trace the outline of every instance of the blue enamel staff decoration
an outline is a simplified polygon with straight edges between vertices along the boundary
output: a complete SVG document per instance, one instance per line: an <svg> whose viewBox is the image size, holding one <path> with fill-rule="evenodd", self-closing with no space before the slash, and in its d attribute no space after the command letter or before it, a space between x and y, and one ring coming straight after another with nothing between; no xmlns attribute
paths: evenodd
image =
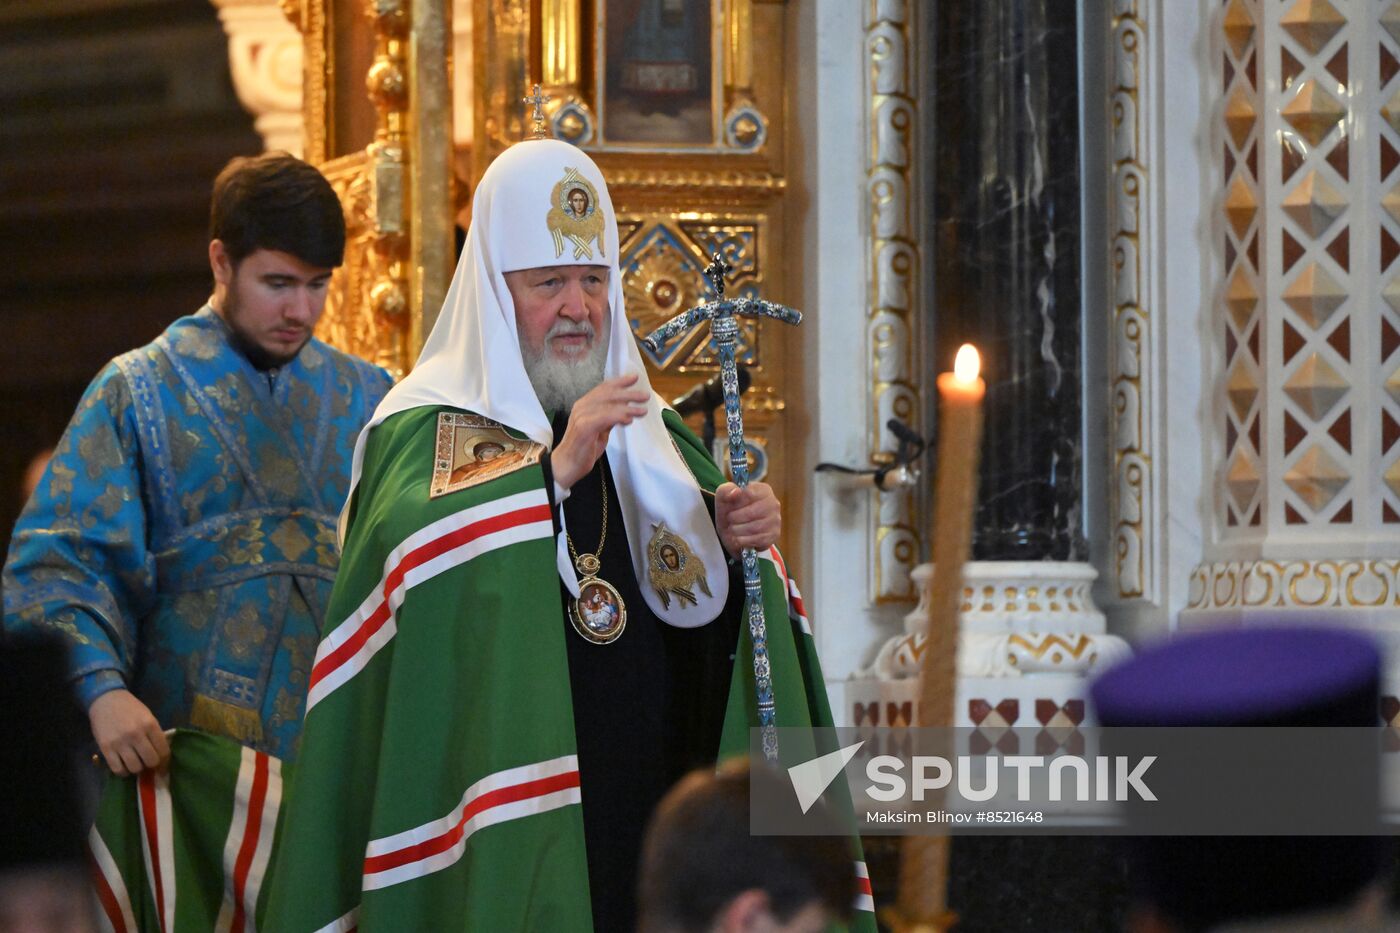
<svg viewBox="0 0 1400 933"><path fill-rule="evenodd" d="M792 325L800 324L801 313L779 304L752 297L725 299L724 275L734 269L716 252L705 272L712 285L717 299L680 313L641 341L651 352L659 354L666 345L707 320L710 324L712 340L718 349L721 365L721 378L726 414L731 475L737 487L746 487L750 480L743 430L735 352L738 330L737 315L772 317ZM776 712L766 640L766 624L756 552L751 548L744 548L741 556L748 607L748 624L752 643L757 702L764 755L769 760L776 760L778 750L775 726Z"/></svg>

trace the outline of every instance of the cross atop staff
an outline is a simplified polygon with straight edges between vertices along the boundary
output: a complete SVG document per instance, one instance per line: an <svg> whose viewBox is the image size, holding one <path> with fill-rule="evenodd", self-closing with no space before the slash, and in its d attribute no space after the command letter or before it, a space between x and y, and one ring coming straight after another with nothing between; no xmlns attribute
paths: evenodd
<svg viewBox="0 0 1400 933"><path fill-rule="evenodd" d="M706 268L704 275L709 279L717 297L723 299L725 292L725 276L735 268L723 258L721 254L714 253L710 264Z"/></svg>
<svg viewBox="0 0 1400 933"><path fill-rule="evenodd" d="M532 139L543 139L549 137L546 128L546 119L543 108L546 103L552 99L550 95L544 94L539 84L533 84L533 95L522 98L522 103L533 106L532 118L533 122Z"/></svg>
<svg viewBox="0 0 1400 933"><path fill-rule="evenodd" d="M754 297L725 298L725 275L734 268L716 251L704 273L716 294L715 299L680 313L641 341L655 354L667 344L708 320L712 339L718 349L721 365L721 377L726 413L731 476L736 486L745 487L749 483L747 451L744 442L735 351L739 328L736 316L769 316L793 325L800 324L802 314L785 306ZM753 652L756 696L764 755L769 762L777 759L776 710L766 640L766 626L757 556L753 548L744 548L741 555L748 609L748 623Z"/></svg>
<svg viewBox="0 0 1400 933"><path fill-rule="evenodd" d="M772 317L792 325L800 324L802 317L801 313L782 305L755 297L725 298L725 275L734 269L719 253L715 253L704 273L716 294L715 299L680 313L644 338L642 343L653 352L659 353L663 347L704 321L711 321L712 337L720 353L722 375L725 370L724 362L726 346L732 361L734 347L737 341L738 327L735 316L758 317L763 316ZM737 373L734 377L737 398Z"/></svg>

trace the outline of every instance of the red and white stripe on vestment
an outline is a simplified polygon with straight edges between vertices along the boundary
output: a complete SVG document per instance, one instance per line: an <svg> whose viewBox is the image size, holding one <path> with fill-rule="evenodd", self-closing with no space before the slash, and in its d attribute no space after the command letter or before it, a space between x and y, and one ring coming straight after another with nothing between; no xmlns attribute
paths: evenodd
<svg viewBox="0 0 1400 933"><path fill-rule="evenodd" d="M857 883L857 895L854 902L854 910L861 911L874 912L874 904L871 884L866 863L862 861L855 861L855 868Z"/></svg>
<svg viewBox="0 0 1400 933"><path fill-rule="evenodd" d="M257 903L270 856L282 797L281 761L243 746L240 768L234 794L234 808L225 845L223 859L225 885L224 900L215 927L216 933L240 933L254 930Z"/></svg>
<svg viewBox="0 0 1400 933"><path fill-rule="evenodd" d="M330 630L322 639L312 668L306 706L307 712L366 667L372 657L392 640L396 632L396 613L410 588L488 552L520 542L553 537L553 526L547 495L542 488L501 498L454 513L415 532L391 551L384 563L384 573L362 604L347 619Z"/></svg>
<svg viewBox="0 0 1400 933"><path fill-rule="evenodd" d="M101 910L102 929L111 933L137 933L138 928L135 921L129 892L111 853L95 826L89 832L89 846L93 879Z"/></svg>
<svg viewBox="0 0 1400 933"><path fill-rule="evenodd" d="M766 551L759 555L759 559L768 561L775 567L783 584L788 599L789 617L798 624L803 632L808 635L812 634L810 624L806 615L802 597L795 582L788 573L785 562L776 546L772 546Z"/></svg>
<svg viewBox="0 0 1400 933"><path fill-rule="evenodd" d="M173 847L173 830L169 772L146 769L137 778L138 795L138 810L141 823L143 856L162 933L172 933L175 927L176 875Z"/></svg>
<svg viewBox="0 0 1400 933"><path fill-rule="evenodd" d="M386 887L433 873L455 864L463 856L469 836L484 827L542 813L580 802L580 793L577 755L569 755L488 775L475 783L466 791L457 807L445 816L401 833L370 842L366 848L362 889L367 891Z"/></svg>

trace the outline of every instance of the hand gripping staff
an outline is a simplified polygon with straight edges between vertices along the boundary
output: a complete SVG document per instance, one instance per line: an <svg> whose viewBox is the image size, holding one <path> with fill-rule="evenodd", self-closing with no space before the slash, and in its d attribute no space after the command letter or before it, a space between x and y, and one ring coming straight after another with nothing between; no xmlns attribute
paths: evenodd
<svg viewBox="0 0 1400 933"><path fill-rule="evenodd" d="M709 321L712 341L718 349L721 363L721 380L726 414L731 475L737 487L746 487L750 481L744 437L735 354L738 325L735 315L772 317L792 325L800 324L802 314L785 306L754 297L725 298L725 274L734 269L716 252L705 272L712 285L716 299L682 312L660 327L642 341L649 350L659 354L665 346L703 322ZM766 625L756 553L752 548L744 548L741 555L748 610L748 623L753 649L753 662L763 750L766 760L777 760L778 747L775 726L775 705L766 637Z"/></svg>

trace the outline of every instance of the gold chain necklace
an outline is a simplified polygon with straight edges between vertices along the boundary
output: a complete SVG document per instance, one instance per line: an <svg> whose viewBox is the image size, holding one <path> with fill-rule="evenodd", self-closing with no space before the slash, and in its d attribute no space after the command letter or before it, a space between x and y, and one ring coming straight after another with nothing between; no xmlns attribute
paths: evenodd
<svg viewBox="0 0 1400 933"><path fill-rule="evenodd" d="M622 634L626 624L626 607L621 595L613 585L598 576L601 566L601 556L607 535L608 503L606 481L600 468L602 515L600 539L595 553L578 553L574 546L571 536L566 533L566 543L578 573L582 575L579 581L579 597L570 597L568 613L574 628L583 638L595 644L609 644Z"/></svg>

